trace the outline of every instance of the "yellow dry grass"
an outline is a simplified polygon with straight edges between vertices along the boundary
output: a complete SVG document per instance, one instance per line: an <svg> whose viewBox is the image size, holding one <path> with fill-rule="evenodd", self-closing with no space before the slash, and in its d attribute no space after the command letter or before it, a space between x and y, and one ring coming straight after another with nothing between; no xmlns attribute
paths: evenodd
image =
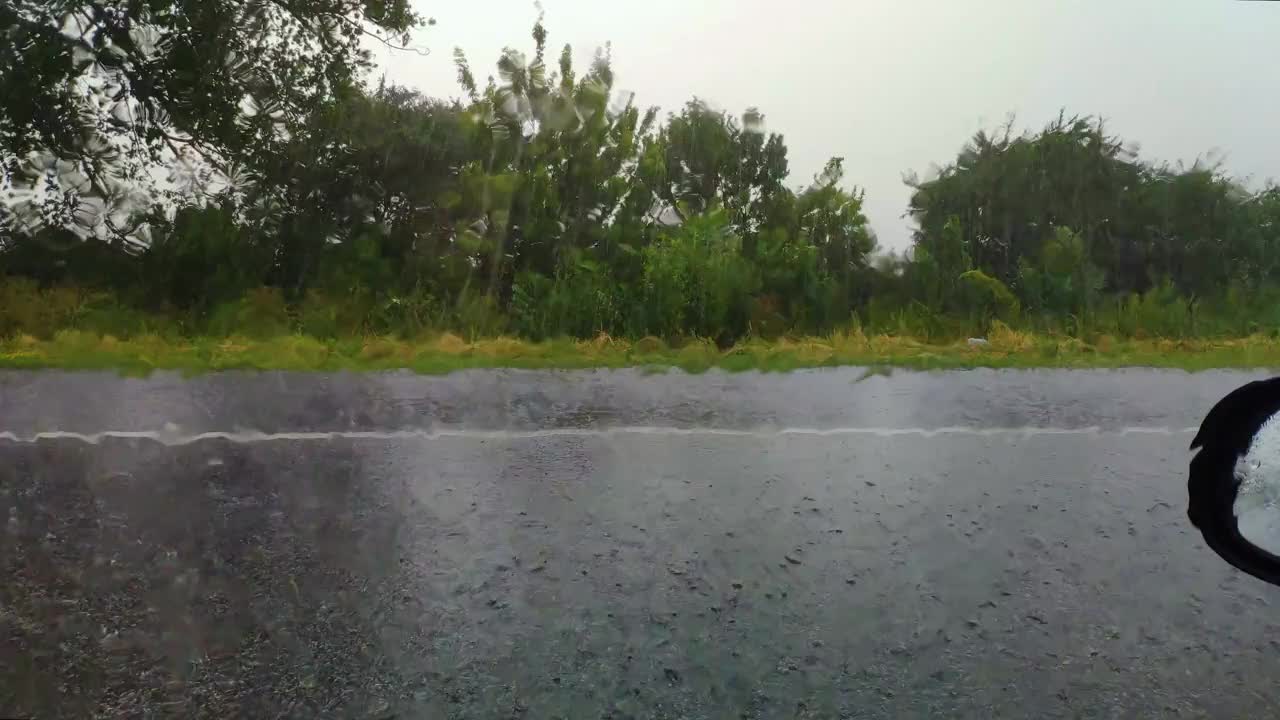
<svg viewBox="0 0 1280 720"><path fill-rule="evenodd" d="M363 360L376 361L398 358L409 359L412 355L410 347L406 344L392 337L375 336L365 339L361 347L358 357Z"/></svg>
<svg viewBox="0 0 1280 720"><path fill-rule="evenodd" d="M830 342L833 350L842 355L849 354L859 354L867 352L870 348L868 340L861 327L852 328L854 329L835 332L830 337Z"/></svg>
<svg viewBox="0 0 1280 720"><path fill-rule="evenodd" d="M1013 353L1027 352L1035 348L1036 344L1034 336L1029 333L1017 331L1010 328L1002 322L995 320L987 336L990 349L998 352Z"/></svg>
<svg viewBox="0 0 1280 720"><path fill-rule="evenodd" d="M435 339L432 345L434 350L448 354L461 354L469 351L469 345L464 339L453 333L446 332Z"/></svg>
<svg viewBox="0 0 1280 720"><path fill-rule="evenodd" d="M780 354L790 354L805 364L822 364L834 356L834 349L831 343L819 338L811 337L804 337L800 338L783 338L774 344L773 353Z"/></svg>
<svg viewBox="0 0 1280 720"><path fill-rule="evenodd" d="M875 356L895 356L921 352L928 346L913 338L902 336L895 336L884 334L879 334L868 339L868 349Z"/></svg>
<svg viewBox="0 0 1280 720"><path fill-rule="evenodd" d="M658 338L653 336L646 336L636 341L631 346L630 351L636 354L648 355L666 352L668 348L665 342Z"/></svg>
<svg viewBox="0 0 1280 720"><path fill-rule="evenodd" d="M536 345L522 341L516 338L504 336L494 338L477 340L471 344L472 351L484 357L512 359L535 354Z"/></svg>

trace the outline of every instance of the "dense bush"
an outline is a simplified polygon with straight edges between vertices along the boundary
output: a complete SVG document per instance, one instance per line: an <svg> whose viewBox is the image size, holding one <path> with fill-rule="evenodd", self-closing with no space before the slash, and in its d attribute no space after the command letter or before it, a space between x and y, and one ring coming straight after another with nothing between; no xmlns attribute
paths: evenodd
<svg viewBox="0 0 1280 720"><path fill-rule="evenodd" d="M727 341L740 337L746 332L750 318L750 300L759 287L758 270L741 254L741 240L730 232L722 213L717 212L694 218L677 230L665 233L645 250L642 297L648 320L645 334L670 337L687 335Z"/></svg>

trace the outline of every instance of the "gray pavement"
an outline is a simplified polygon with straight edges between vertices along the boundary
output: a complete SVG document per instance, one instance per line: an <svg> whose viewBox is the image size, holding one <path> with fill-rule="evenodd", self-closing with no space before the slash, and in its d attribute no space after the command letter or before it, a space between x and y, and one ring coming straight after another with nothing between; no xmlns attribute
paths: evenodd
<svg viewBox="0 0 1280 720"><path fill-rule="evenodd" d="M1260 374L1137 371L897 373L887 377L846 368L779 375L469 372L447 376L250 374L122 379L108 374L0 373L0 716L487 718L1267 717L1280 714L1278 590L1241 574L1216 558L1185 519L1185 482L1191 432L1218 397Z"/></svg>

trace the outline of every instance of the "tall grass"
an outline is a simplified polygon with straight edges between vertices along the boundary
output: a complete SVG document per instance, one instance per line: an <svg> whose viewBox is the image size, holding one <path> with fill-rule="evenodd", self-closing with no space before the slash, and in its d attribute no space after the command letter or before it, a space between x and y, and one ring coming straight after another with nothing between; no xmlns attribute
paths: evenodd
<svg viewBox="0 0 1280 720"><path fill-rule="evenodd" d="M1007 320L941 314L918 302L895 305L878 298L829 332L753 332L753 308L742 304L744 332L730 343L709 334L729 321L723 298L756 297L748 293L719 295L695 282L658 290L641 301L609 294L617 289L592 275L589 266L539 285L517 282L530 290L514 298L509 316L484 294L468 293L449 307L424 294L392 303L311 293L291 304L275 289L255 289L202 313L161 306L145 310L105 293L64 286L42 288L24 279L0 278L0 366L29 366L212 369L242 367L301 369L410 367L425 371L484 366L559 367L669 365L698 371L709 367L775 369L843 364L902 365L914 367L1151 365L1187 367L1280 365L1280 307L1272 294L1235 291L1213 300L1190 301L1162 286L1145 294L1099 300L1086 315L1020 314ZM965 340L979 333L989 344L976 351ZM661 300L662 294L680 291L676 299Z"/></svg>
<svg viewBox="0 0 1280 720"><path fill-rule="evenodd" d="M1280 339L1260 335L1230 340L1111 339L1104 335L1096 345L1071 338L1036 335L995 324L989 345L975 348L964 342L930 343L908 337L842 332L823 337L798 337L767 341L751 338L724 349L701 338L676 347L648 338L632 341L602 336L589 340L553 340L534 342L506 336L469 341L453 333L416 341L387 336L325 340L296 334L265 338L166 338L152 334L125 339L66 329L45 340L24 334L0 340L0 368L107 368L143 374L162 368L193 372L239 369L310 371L408 369L425 373L440 373L467 368L504 367L529 368L680 368L693 373L710 369L780 371L811 367L848 366L936 369L984 367L1050 367L1083 368L1141 366L1194 370L1228 367L1280 367Z"/></svg>

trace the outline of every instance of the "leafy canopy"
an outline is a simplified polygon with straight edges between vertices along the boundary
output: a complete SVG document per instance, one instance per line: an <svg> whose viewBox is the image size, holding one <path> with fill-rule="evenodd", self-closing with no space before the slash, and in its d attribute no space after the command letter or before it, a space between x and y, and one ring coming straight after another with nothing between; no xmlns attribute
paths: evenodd
<svg viewBox="0 0 1280 720"><path fill-rule="evenodd" d="M362 43L371 37L387 42L408 42L410 31L422 21L406 0L10 0L0 5L0 185L7 196L0 213L0 227L16 224L30 232L50 228L70 228L80 235L139 241L147 206L217 171L226 175L241 166L252 172L319 108L356 83L370 61ZM163 188L157 179L166 167L171 171Z"/></svg>

